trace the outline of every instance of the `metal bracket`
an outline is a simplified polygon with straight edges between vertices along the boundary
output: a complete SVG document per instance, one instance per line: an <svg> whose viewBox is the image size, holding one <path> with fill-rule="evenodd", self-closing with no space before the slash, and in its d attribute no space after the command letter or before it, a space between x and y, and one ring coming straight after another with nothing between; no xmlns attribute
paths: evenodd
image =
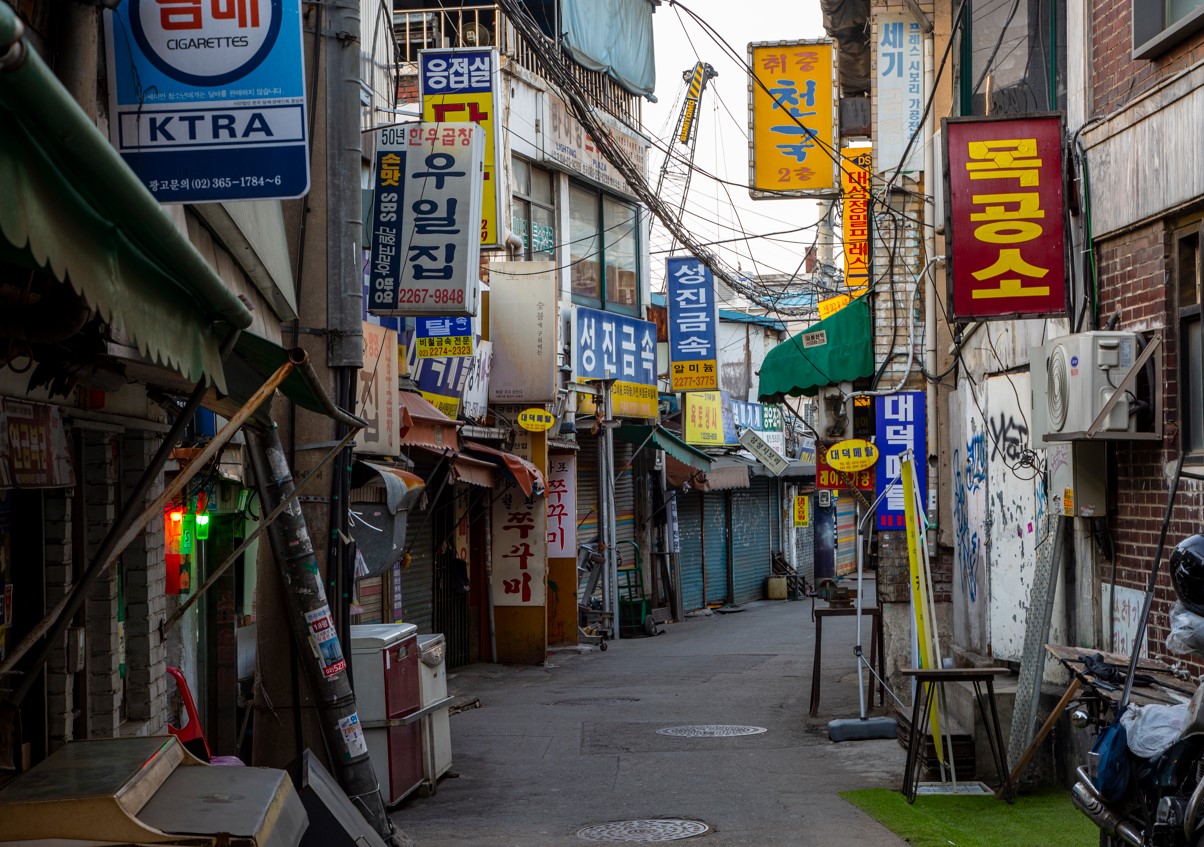
<svg viewBox="0 0 1204 847"><path fill-rule="evenodd" d="M1123 393L1127 392L1136 379L1137 375L1156 350L1160 348L1163 340L1161 333L1156 333L1144 350L1137 358L1106 403L1086 430L1086 438L1093 438L1098 432Z"/></svg>

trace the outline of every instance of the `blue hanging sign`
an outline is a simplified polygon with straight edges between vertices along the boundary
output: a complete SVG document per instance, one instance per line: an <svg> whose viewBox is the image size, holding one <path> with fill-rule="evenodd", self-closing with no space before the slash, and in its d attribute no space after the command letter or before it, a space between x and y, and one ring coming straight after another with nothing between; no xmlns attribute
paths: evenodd
<svg viewBox="0 0 1204 847"><path fill-rule="evenodd" d="M115 147L157 200L165 204L295 198L309 192L309 162L300 1L296 0L127 0L105 15L110 101L110 136Z"/></svg>
<svg viewBox="0 0 1204 847"><path fill-rule="evenodd" d="M668 326L670 361L670 391L715 390L719 388L718 378L717 329L718 320L716 290L712 272L700 261L691 257L672 257L667 260L668 306Z"/></svg>
<svg viewBox="0 0 1204 847"><path fill-rule="evenodd" d="M915 474L919 490L927 501L926 397L924 391L905 391L879 398L875 405L876 419L876 445L880 458L875 467L875 495L879 496L899 473L903 454L910 449L915 454ZM876 525L879 530L901 530L906 528L904 509L904 491L900 482L890 489L877 508Z"/></svg>

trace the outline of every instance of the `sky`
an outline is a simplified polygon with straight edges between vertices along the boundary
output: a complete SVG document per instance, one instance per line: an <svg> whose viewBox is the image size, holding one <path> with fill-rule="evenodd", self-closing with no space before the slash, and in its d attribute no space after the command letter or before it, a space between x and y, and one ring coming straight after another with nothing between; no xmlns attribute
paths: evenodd
<svg viewBox="0 0 1204 847"><path fill-rule="evenodd" d="M695 170L686 204L686 223L699 240L711 242L814 225L817 216L815 200L752 200L748 193L747 137L748 73L687 12L665 3L654 14L658 103L644 103L644 131L658 139L672 137L684 93L683 72L691 69L698 59L711 63L719 73L703 95L694 164L735 184L726 187ZM712 25L744 61L749 42L825 37L819 3L796 0L683 0L677 4ZM813 228L796 233L719 247L728 263L748 275L794 273L815 236ZM654 147L649 163L651 183L655 186L664 156ZM652 253L654 288L663 277L665 253ZM654 231L652 251L667 249L666 234Z"/></svg>

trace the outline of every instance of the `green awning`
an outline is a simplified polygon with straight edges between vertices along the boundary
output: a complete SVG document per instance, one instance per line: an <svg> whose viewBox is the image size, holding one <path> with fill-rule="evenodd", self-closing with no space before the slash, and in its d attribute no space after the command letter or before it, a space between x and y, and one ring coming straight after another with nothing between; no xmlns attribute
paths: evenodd
<svg viewBox="0 0 1204 847"><path fill-rule="evenodd" d="M0 55L10 59L0 73L0 233L32 264L69 283L106 321L120 326L149 360L176 370L192 382L207 380L223 392L227 389L218 346L231 327L244 328L251 324L251 313L182 233L28 43L19 37L23 27L10 6L0 0Z"/></svg>
<svg viewBox="0 0 1204 847"><path fill-rule="evenodd" d="M839 311L773 348L766 356L759 372L760 380L758 395L761 402L781 402L785 397L802 395L815 396L819 387L869 376L874 372L872 336L869 305L865 296L851 302Z"/></svg>
<svg viewBox="0 0 1204 847"><path fill-rule="evenodd" d="M678 461L703 472L710 471L712 466L712 460L707 454L691 446L661 425L638 425L630 424L617 427L614 431L614 438L640 447L651 443Z"/></svg>

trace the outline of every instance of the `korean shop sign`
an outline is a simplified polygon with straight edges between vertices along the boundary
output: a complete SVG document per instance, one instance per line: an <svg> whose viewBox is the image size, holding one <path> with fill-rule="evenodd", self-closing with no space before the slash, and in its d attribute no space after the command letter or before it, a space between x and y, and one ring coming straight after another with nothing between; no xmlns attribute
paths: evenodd
<svg viewBox="0 0 1204 847"><path fill-rule="evenodd" d="M492 550L492 598L495 606L544 606L546 597L548 540L546 504L539 498L525 498L522 491L512 479L506 478L501 484L501 491L492 502L491 512Z"/></svg>
<svg viewBox="0 0 1204 847"><path fill-rule="evenodd" d="M474 123L482 128L484 135L484 182L480 219L480 247L502 246L501 210L502 206L500 153L503 146L498 139L500 120L500 65L497 51L491 49L439 48L419 51L419 87L424 121L452 123Z"/></svg>
<svg viewBox="0 0 1204 847"><path fill-rule="evenodd" d="M113 144L155 198L164 204L294 198L309 190L309 164L300 3L296 0L127 0L104 15L108 66L110 135Z"/></svg>
<svg viewBox="0 0 1204 847"><path fill-rule="evenodd" d="M843 472L838 470L828 462L829 449L819 447L816 451L816 488L822 490L845 490L851 488L866 492L873 491L875 484L875 474L873 468L850 472Z"/></svg>
<svg viewBox="0 0 1204 847"><path fill-rule="evenodd" d="M876 445L881 456L875 467L875 493L879 496L900 473L902 455L910 449L918 459L914 464L916 479L922 498L927 502L926 429L926 399L924 391L908 391L880 397L875 405L876 415ZM900 483L895 483L878 505L876 521L877 528L881 530L905 529L904 500L905 493Z"/></svg>
<svg viewBox="0 0 1204 847"><path fill-rule="evenodd" d="M580 382L615 379L611 392L612 408L614 416L656 419L659 415L656 358L656 329L654 323L623 315L585 307L576 306L573 324L572 367L575 380ZM591 403L582 403L579 412L588 413L594 409Z"/></svg>
<svg viewBox="0 0 1204 847"><path fill-rule="evenodd" d="M797 528L804 528L810 526L810 499L809 495L796 495L794 499L793 510L793 526Z"/></svg>
<svg viewBox="0 0 1204 847"><path fill-rule="evenodd" d="M717 302L714 279L711 271L700 261L691 257L671 257L667 261L668 303L668 330L670 358L670 391L718 390Z"/></svg>
<svg viewBox="0 0 1204 847"><path fill-rule="evenodd" d="M1017 316L1022 317L1058 316L1066 314L1065 257L1063 222L1062 128L1060 115L1033 117L944 121L949 198L947 227L950 234L950 300L955 318L963 321Z"/></svg>
<svg viewBox="0 0 1204 847"><path fill-rule="evenodd" d="M826 460L831 467L839 471L852 474L872 467L878 461L878 452L873 444L863 439L847 439L831 446L827 451Z"/></svg>
<svg viewBox="0 0 1204 847"><path fill-rule="evenodd" d="M481 203L481 166L484 141L482 131L474 125L420 123L380 130L375 163L369 271L369 312L381 315L475 315L478 309L480 244L475 226Z"/></svg>
<svg viewBox="0 0 1204 847"><path fill-rule="evenodd" d="M887 12L875 15L875 94L877 129L874 139L880 172L894 172L899 166L909 140L920 124L924 103L922 56L923 38L919 23L908 12ZM916 138L902 171L923 171L923 140Z"/></svg>
<svg viewBox="0 0 1204 847"><path fill-rule="evenodd" d="M415 319L415 345L417 358L469 357L473 356L473 319L464 315L463 317L419 317Z"/></svg>
<svg viewBox="0 0 1204 847"><path fill-rule="evenodd" d="M524 410L518 414L516 421L522 429L531 432L544 432L551 428L555 422L555 416L550 412L544 409L533 407Z"/></svg>
<svg viewBox="0 0 1204 847"><path fill-rule="evenodd" d="M752 70L749 87L750 195L757 199L806 196L830 196L838 189L836 144L838 119L835 96L835 62L832 41L824 39L787 42L762 42L748 45L748 63Z"/></svg>
<svg viewBox="0 0 1204 847"><path fill-rule="evenodd" d="M847 148L843 151L841 177L842 199L842 229L845 284L855 297L867 291L870 282L869 253L872 155L868 148ZM821 320L828 315L823 314L822 300L820 306ZM850 299L846 295L845 304Z"/></svg>
<svg viewBox="0 0 1204 847"><path fill-rule="evenodd" d="M691 392L683 395L683 408L682 415L683 439L689 444L701 446L721 447L729 443L729 437L735 438L735 425L728 405L723 402L725 392L715 391ZM728 410L725 415L725 404Z"/></svg>

